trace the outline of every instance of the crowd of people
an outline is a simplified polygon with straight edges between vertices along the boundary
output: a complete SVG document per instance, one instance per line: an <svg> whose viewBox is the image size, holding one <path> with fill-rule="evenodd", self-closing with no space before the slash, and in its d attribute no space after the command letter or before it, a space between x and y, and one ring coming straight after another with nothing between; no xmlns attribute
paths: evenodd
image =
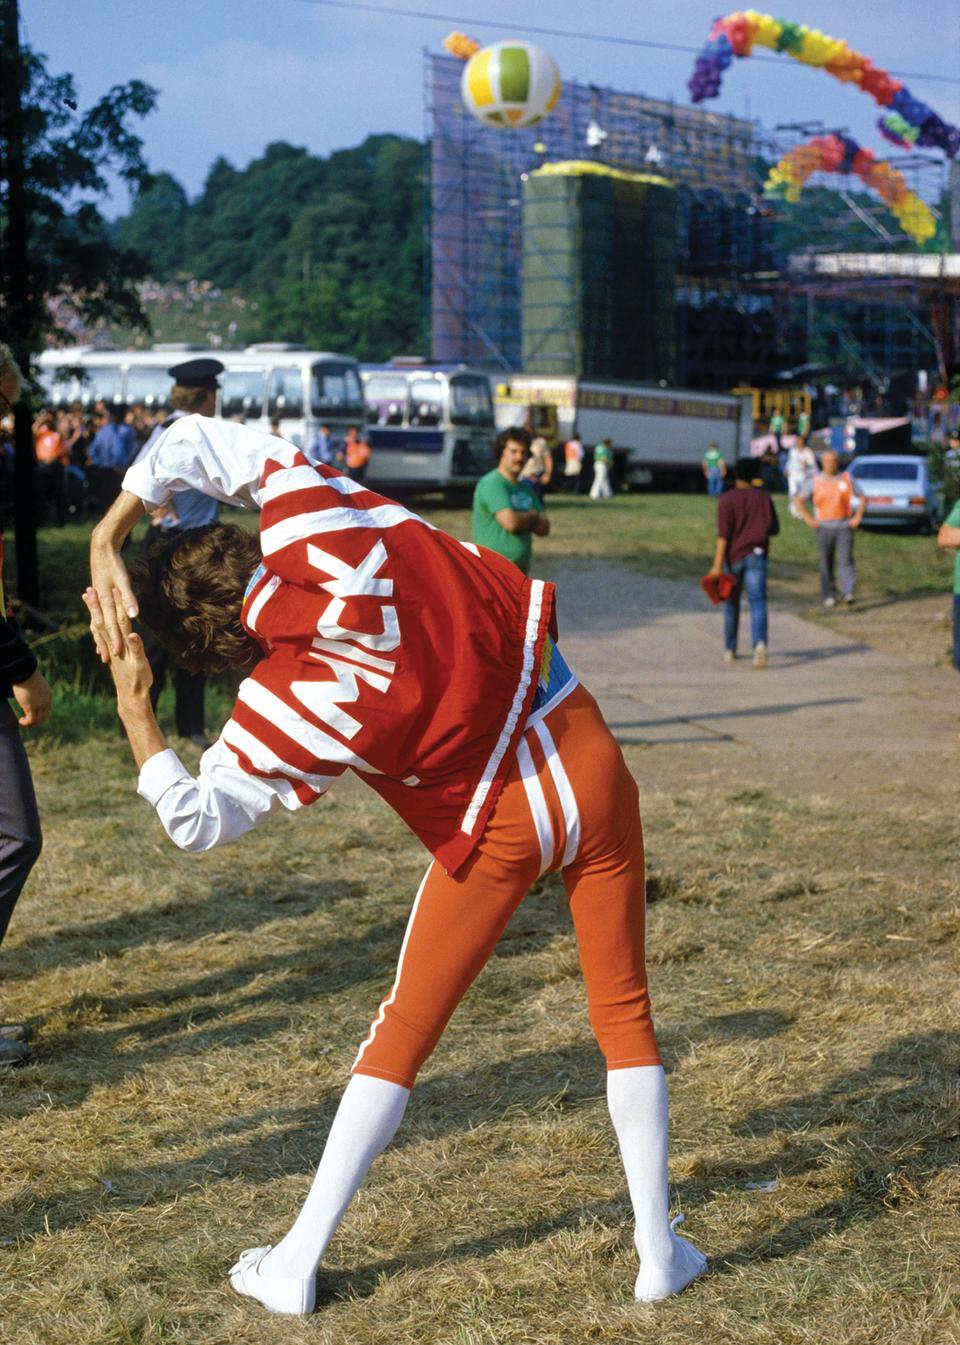
<svg viewBox="0 0 960 1345"><path fill-rule="evenodd" d="M119 491L124 473L169 417L170 407L155 409L139 404L97 402L90 407L44 408L35 416L32 427L36 467L37 522L45 526L63 526L71 517L103 516ZM349 426L342 440L334 439L328 425L323 425L307 449L308 459L340 468L355 479L363 481L372 451L360 425ZM14 425L12 410L0 417L0 511L13 499ZM280 437L282 422L273 419L270 432Z"/></svg>
<svg viewBox="0 0 960 1345"><path fill-rule="evenodd" d="M64 409L43 408L35 417L33 426L39 523L61 526L72 516L104 512L118 491L124 470L167 413L138 405L130 407L99 402L88 408L78 405ZM12 499L14 444L12 410L0 418L0 501Z"/></svg>

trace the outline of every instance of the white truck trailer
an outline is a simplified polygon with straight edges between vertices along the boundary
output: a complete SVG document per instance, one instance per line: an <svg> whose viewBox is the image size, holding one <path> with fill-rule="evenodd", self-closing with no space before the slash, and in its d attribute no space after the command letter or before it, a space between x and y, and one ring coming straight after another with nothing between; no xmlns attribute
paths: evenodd
<svg viewBox="0 0 960 1345"><path fill-rule="evenodd" d="M645 486L658 479L677 482L700 473L704 452L714 442L730 465L740 456L749 456L752 433L752 404L750 396L601 381L568 376L517 373L494 378L495 417L498 429L525 423L547 439L554 451L575 436L589 449L606 437L612 441L621 477L630 485Z"/></svg>

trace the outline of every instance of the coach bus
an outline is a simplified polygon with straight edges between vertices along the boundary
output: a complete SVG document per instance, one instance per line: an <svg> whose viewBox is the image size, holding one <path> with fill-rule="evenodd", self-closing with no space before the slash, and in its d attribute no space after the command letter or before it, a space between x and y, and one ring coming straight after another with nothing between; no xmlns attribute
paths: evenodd
<svg viewBox="0 0 960 1345"><path fill-rule="evenodd" d="M367 436L372 452L366 480L382 489L445 490L454 493L470 487L493 465L492 446L496 431L489 378L485 373L465 367L397 363L381 365L363 365L361 373L366 410Z"/></svg>
<svg viewBox="0 0 960 1345"><path fill-rule="evenodd" d="M214 350L190 343L158 344L148 350L117 350L82 347L45 351L39 358L40 378L49 404L58 407L126 404L139 405L152 412L167 410L172 383L167 369L188 359L210 357L223 363L216 414L265 430L277 420L281 436L301 447L308 449L320 425L329 425L334 440L340 439L349 425L363 426L366 414L358 362L351 357L327 352L312 351L288 343L259 343L238 351Z"/></svg>

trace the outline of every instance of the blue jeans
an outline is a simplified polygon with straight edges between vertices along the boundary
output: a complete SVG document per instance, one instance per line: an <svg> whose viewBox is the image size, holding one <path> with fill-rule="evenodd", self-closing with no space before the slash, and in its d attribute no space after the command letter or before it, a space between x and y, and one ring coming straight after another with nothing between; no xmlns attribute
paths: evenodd
<svg viewBox="0 0 960 1345"><path fill-rule="evenodd" d="M726 649L735 652L737 647L741 597L745 586L750 607L752 646L768 643L767 582L768 559L765 554L751 554L727 567L738 583L724 605L724 640Z"/></svg>
<svg viewBox="0 0 960 1345"><path fill-rule="evenodd" d="M723 492L724 479L719 468L709 468L707 475L707 488L708 494L712 497L719 497Z"/></svg>
<svg viewBox="0 0 960 1345"><path fill-rule="evenodd" d="M953 597L953 623L952 627L953 637L953 659L955 668L960 672L960 594L955 593Z"/></svg>

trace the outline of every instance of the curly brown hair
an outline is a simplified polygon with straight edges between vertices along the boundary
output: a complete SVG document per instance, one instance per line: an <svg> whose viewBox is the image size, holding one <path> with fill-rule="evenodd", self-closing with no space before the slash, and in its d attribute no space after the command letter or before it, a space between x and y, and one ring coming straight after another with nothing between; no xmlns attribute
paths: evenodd
<svg viewBox="0 0 960 1345"><path fill-rule="evenodd" d="M140 606L140 618L172 653L177 663L191 672L217 673L229 668L246 668L262 656L262 649L243 629L240 619L243 597L251 576L262 559L258 537L234 525L216 523L205 527L184 529L151 545L146 560L134 569L133 580Z"/></svg>

